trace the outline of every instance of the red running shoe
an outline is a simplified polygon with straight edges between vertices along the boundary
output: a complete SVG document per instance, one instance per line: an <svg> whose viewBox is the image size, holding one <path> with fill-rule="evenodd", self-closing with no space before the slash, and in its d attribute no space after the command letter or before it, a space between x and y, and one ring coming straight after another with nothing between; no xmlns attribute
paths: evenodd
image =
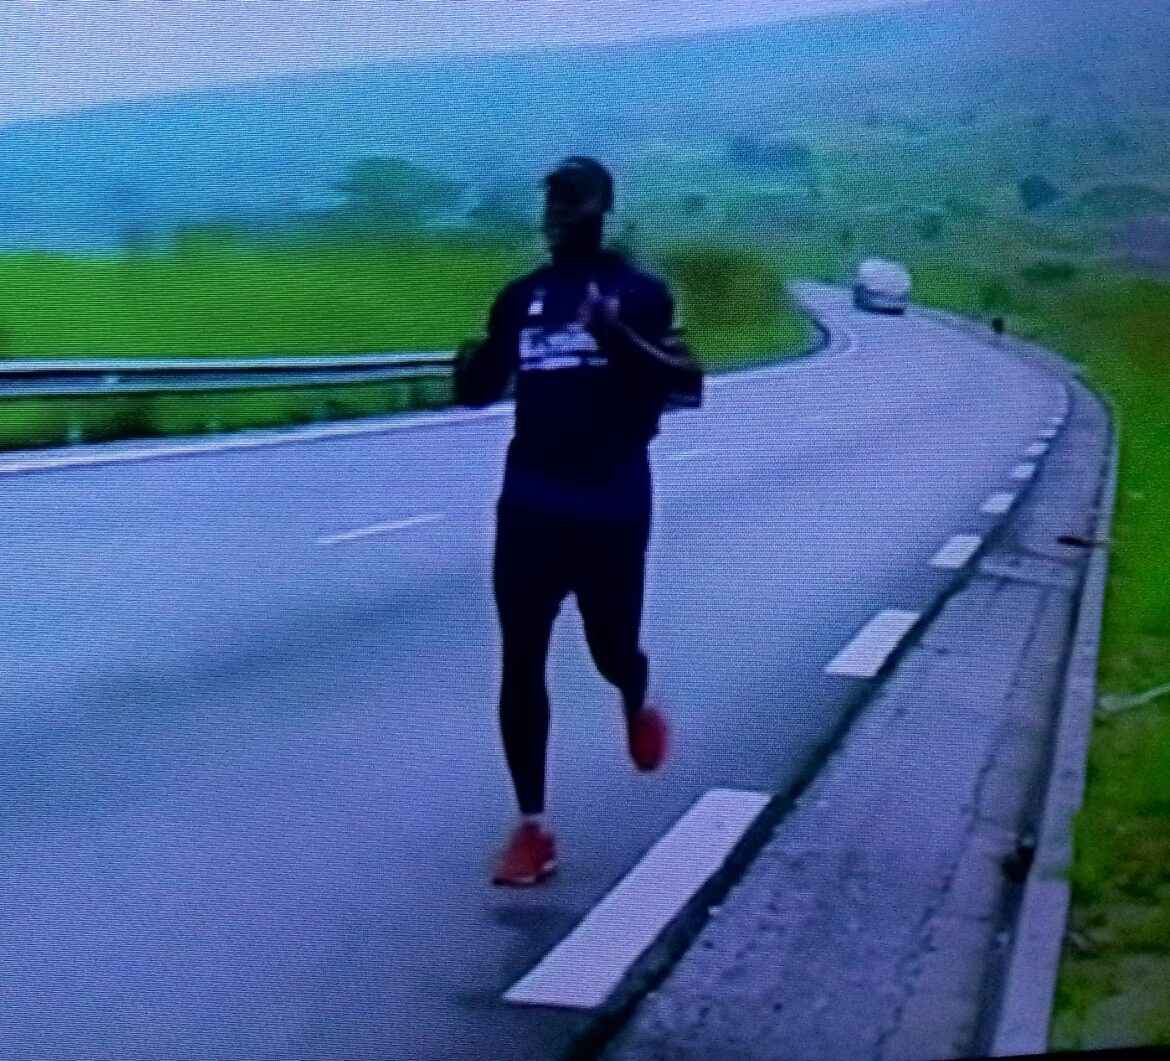
<svg viewBox="0 0 1170 1061"><path fill-rule="evenodd" d="M653 706L645 706L631 717L628 723L628 738L630 755L637 768L645 773L657 770L666 758L669 742L669 729L666 719L661 710Z"/></svg>
<svg viewBox="0 0 1170 1061"><path fill-rule="evenodd" d="M555 838L551 832L539 825L523 822L514 832L507 847L499 859L493 878L494 884L518 887L526 887L535 885L546 879L556 870Z"/></svg>

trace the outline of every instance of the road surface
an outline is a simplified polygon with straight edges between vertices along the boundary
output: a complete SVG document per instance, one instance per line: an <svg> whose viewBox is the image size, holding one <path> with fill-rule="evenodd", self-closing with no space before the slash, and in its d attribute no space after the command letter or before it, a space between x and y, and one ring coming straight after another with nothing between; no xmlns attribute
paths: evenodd
<svg viewBox="0 0 1170 1061"><path fill-rule="evenodd" d="M1021 453L1061 409L1061 386L1051 377L931 320L856 314L842 293L819 289L815 298L836 339L826 354L715 383L704 410L670 415L652 451L657 490L645 629L654 685L672 704L677 750L661 776L637 776L626 759L617 696L592 670L571 602L553 637L549 814L561 842L561 873L541 891L493 890L488 873L515 815L496 728L497 632L489 579L493 508L512 420L507 411L373 436L0 477L0 548L5 558L0 651L0 1057L62 1060L76 1058L545 1058L555 1056L590 1019L587 1011L507 1003L502 996L559 943L706 791L723 788L775 794L805 770L867 683L829 666L879 611L927 609L957 575L939 551L964 552L956 536L985 534L1000 517L981 510L991 497L1021 489Z"/></svg>

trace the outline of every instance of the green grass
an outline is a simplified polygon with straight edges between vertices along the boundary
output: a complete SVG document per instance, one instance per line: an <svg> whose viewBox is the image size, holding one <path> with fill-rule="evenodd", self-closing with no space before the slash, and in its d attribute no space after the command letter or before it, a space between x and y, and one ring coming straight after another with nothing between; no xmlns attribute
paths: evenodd
<svg viewBox="0 0 1170 1061"><path fill-rule="evenodd" d="M250 390L225 394L221 392L94 398L37 399L19 398L0 401L0 449L47 447L66 441L109 441L118 439L183 436L310 423L440 407L450 402L450 384L445 378L407 382Z"/></svg>
<svg viewBox="0 0 1170 1061"><path fill-rule="evenodd" d="M480 327L494 293L525 264L520 252L506 246L431 237L366 242L263 242L222 239L187 240L171 253L100 258L42 254L0 256L0 354L8 358L89 356L100 357L319 355L405 350L449 349Z"/></svg>
<svg viewBox="0 0 1170 1061"><path fill-rule="evenodd" d="M529 268L536 260L517 246L482 239L415 236L367 242L244 241L220 238L186 239L173 253L102 258L33 254L0 256L0 353L9 358L302 355L448 349L482 331L492 299L505 282ZM0 399L0 448L50 446L72 441L178 435L277 426L435 407L451 397L440 383L414 385L397 384L130 398ZM679 316L700 359L713 372L774 358L806 346L814 331L784 295L782 273L766 256L726 244L658 243L646 256L676 290Z"/></svg>

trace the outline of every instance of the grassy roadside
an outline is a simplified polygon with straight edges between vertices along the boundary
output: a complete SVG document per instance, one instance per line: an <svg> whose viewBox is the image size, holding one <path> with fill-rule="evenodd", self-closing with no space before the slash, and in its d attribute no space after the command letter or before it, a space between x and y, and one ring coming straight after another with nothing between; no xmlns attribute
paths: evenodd
<svg viewBox="0 0 1170 1061"><path fill-rule="evenodd" d="M210 241L180 244L172 253L99 259L33 254L0 256L0 355L9 358L343 354L376 351L453 349L462 339L480 332L495 292L532 264L517 246L483 240L418 236L366 244ZM0 399L0 449L61 445L65 442L185 435L287 425L439 407L450 402L449 385L435 381L145 397L42 399ZM799 350L811 340L812 328L783 295L783 275L765 255L732 246L689 242L652 249L646 259L676 290L679 317L705 367L714 372Z"/></svg>
<svg viewBox="0 0 1170 1061"><path fill-rule="evenodd" d="M169 437L224 433L252 428L278 427L444 407L450 403L450 385L447 379L427 379L407 382L250 390L231 393L193 393L166 395L47 399L15 398L0 400L0 450L57 446L64 442L97 442L136 438Z"/></svg>
<svg viewBox="0 0 1170 1061"><path fill-rule="evenodd" d="M1121 432L1121 467L1098 687L1104 703L1123 709L1099 713L1094 724L1085 801L1075 826L1075 859L1072 872L1073 902L1060 974L1052 1030L1052 1048L1069 1050L1128 1045L1170 1045L1170 695L1126 708L1140 694L1170 682L1170 540L1165 516L1170 510L1170 477L1165 473L1170 444L1170 359L1165 331L1170 317L1170 285L1099 270L1053 288L1028 289L1017 277L976 270L922 272L919 296L940 307L985 315L993 301L1014 330L1084 363L1090 383L1113 401Z"/></svg>

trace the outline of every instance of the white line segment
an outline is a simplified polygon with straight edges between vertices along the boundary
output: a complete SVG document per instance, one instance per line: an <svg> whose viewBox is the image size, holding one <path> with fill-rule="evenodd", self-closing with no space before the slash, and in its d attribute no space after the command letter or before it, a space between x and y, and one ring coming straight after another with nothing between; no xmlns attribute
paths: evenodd
<svg viewBox="0 0 1170 1061"><path fill-rule="evenodd" d="M707 455L709 451L705 449L696 449L694 450L669 454L666 459L674 461L685 461L699 458Z"/></svg>
<svg viewBox="0 0 1170 1061"><path fill-rule="evenodd" d="M1009 511L1016 499L1017 495L1009 492L1000 492L990 496L980 509L982 513L994 515L1002 515Z"/></svg>
<svg viewBox="0 0 1170 1061"><path fill-rule="evenodd" d="M1034 463L1025 462L1017 465L1013 468L1010 474L1012 479L1019 481L1027 480L1033 477L1036 471L1037 467Z"/></svg>
<svg viewBox="0 0 1170 1061"><path fill-rule="evenodd" d="M1053 441L1058 435L1058 431L1054 428L1049 428L1038 432L1038 438L1042 440Z"/></svg>
<svg viewBox="0 0 1170 1061"><path fill-rule="evenodd" d="M931 566L948 569L958 569L966 565L978 550L982 543L982 537L974 534L966 534L953 536L939 551L931 561Z"/></svg>
<svg viewBox="0 0 1170 1061"><path fill-rule="evenodd" d="M334 545L363 539L435 522L443 518L442 514L428 514L410 519L364 527L334 535L319 538L316 543L323 546Z"/></svg>
<svg viewBox="0 0 1170 1061"><path fill-rule="evenodd" d="M1049 447L1045 442L1035 442L1028 446L1025 452L1025 456L1033 458L1040 457L1046 454Z"/></svg>
<svg viewBox="0 0 1170 1061"><path fill-rule="evenodd" d="M903 638L920 618L919 612L892 609L880 612L858 632L849 644L826 666L825 674L864 678L874 677Z"/></svg>
<svg viewBox="0 0 1170 1061"><path fill-rule="evenodd" d="M748 791L717 789L706 792L650 851L559 945L504 995L506 1002L590 1010L604 1003L635 961L652 945L692 896L719 870L739 840L769 802L770 795Z"/></svg>

